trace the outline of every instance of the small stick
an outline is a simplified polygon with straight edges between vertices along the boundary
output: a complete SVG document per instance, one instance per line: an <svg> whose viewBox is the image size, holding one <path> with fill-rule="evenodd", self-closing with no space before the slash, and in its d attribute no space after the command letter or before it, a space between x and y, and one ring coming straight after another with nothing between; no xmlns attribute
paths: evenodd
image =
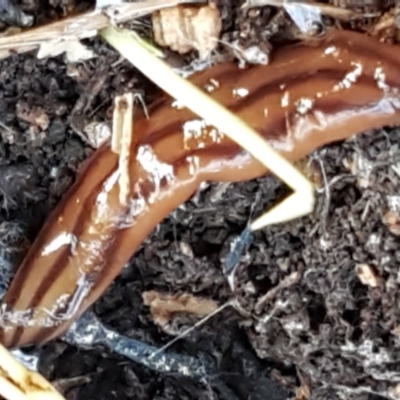
<svg viewBox="0 0 400 400"><path fill-rule="evenodd" d="M249 226L252 231L259 229L271 224L283 222L309 214L313 209L315 201L314 190L310 181L295 167L269 145L266 140L235 115L194 85L177 74L164 62L152 53L148 46L136 33L126 30L120 30L113 27L108 27L99 33L105 40L125 57L139 70L163 90L174 98L181 104L185 106L235 141L268 169L294 190L293 194L264 214Z"/></svg>

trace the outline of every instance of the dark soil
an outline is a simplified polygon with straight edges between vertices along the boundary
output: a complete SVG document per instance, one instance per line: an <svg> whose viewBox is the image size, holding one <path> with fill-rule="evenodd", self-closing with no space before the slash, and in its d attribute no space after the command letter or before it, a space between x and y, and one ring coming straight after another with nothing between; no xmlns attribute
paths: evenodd
<svg viewBox="0 0 400 400"><path fill-rule="evenodd" d="M40 372L51 381L88 375L91 380L65 393L70 399L266 399L277 400L295 397L296 387L311 387L311 399L378 400L387 397L399 380L400 342L394 331L400 324L398 264L400 260L398 221L382 222L387 211L400 212L400 130L384 129L358 136L346 142L328 146L309 156L305 169L320 186L317 206L313 214L305 218L265 229L256 233L236 272L236 289L232 292L221 267L233 235L241 233L249 220L282 197L287 191L273 176L233 185L209 185L165 219L135 254L129 265L92 309L107 327L125 335L159 347L173 338L156 326L140 295L147 290L175 293L185 292L214 299L220 304L236 298L236 306L226 308L166 351L198 357L211 357L217 365L216 372L209 376L206 384L191 379L157 373L101 347L83 350L59 340L31 351L40 353ZM82 162L93 151L77 132L86 122L110 122L113 96L130 88L144 93L147 102L157 96L156 89L99 39L87 42L97 51L98 57L79 66L71 73L62 56L38 61L33 53L12 57L0 62L0 252L5 287L8 277L38 233L44 221L67 188L71 185ZM375 271L379 283L376 288L363 284L357 274L358 264L366 264ZM169 331L180 332L198 320L178 314L170 323ZM48 119L48 127L41 129L40 123L23 120L29 112Z"/></svg>

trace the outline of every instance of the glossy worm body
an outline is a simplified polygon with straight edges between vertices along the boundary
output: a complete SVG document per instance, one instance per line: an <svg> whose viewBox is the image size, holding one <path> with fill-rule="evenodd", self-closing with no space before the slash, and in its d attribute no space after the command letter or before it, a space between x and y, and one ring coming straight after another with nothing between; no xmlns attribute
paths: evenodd
<svg viewBox="0 0 400 400"><path fill-rule="evenodd" d="M128 204L119 203L118 157L105 145L96 151L88 161L74 184L50 216L16 274L2 301L0 342L9 347L46 342L63 333L74 320L102 295L141 243L166 216L194 193L203 181L237 182L255 178L267 173L264 167L225 136L165 95L149 109L150 119L135 117L134 130L135 138L129 168L131 185ZM262 135L289 160L299 159L321 146L377 127L400 124L400 52L397 47L378 43L373 39L353 32L337 31L310 43L289 46L276 51L271 65L239 69L232 63L218 65L194 76L190 80L238 115Z"/></svg>

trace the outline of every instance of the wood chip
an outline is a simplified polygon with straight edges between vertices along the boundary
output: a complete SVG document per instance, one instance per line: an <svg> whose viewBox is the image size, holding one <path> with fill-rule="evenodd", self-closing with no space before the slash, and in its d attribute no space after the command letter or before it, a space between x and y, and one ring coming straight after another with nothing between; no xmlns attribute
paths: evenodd
<svg viewBox="0 0 400 400"><path fill-rule="evenodd" d="M210 299L200 298L187 293L179 294L170 294L160 293L156 291L146 291L148 292L143 292L142 297L145 305L150 307L150 311L154 319L155 323L162 327L168 324L173 314L179 312L183 312L196 315L200 317L204 317L213 312L218 308L218 304L214 301Z"/></svg>
<svg viewBox="0 0 400 400"><path fill-rule="evenodd" d="M208 5L199 8L184 6L178 6L165 9L155 12L152 16L153 30L156 43L162 46L169 47L173 50L181 54L185 54L192 50L198 50L200 60L206 59L217 46L221 28L221 21L219 13L217 9L214 5Z"/></svg>

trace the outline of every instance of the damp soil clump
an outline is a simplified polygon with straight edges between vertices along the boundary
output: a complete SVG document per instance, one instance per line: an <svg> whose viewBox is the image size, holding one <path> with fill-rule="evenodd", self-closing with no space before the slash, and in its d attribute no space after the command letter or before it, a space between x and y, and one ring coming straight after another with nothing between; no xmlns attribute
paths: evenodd
<svg viewBox="0 0 400 400"><path fill-rule="evenodd" d="M399 394L400 311L398 297L400 283L398 269L400 258L400 129L381 129L320 149L299 164L317 186L317 204L313 213L307 217L258 231L240 259L232 282L224 274L222 266L232 238L241 233L251 219L286 195L287 189L272 176L243 183L226 185L208 184L165 219L141 246L119 277L92 308L106 327L159 348L199 320L185 313L176 313L162 326L155 324L153 315L143 301L143 293L149 291L174 294L185 293L213 300L219 305L232 303L166 350L195 357L209 357L217 368L204 382L155 372L99 346L92 349L81 349L59 340L29 351L40 356L39 370L48 379L61 385L68 399L228 399L301 399L310 391L310 399L378 400ZM3 289L51 211L74 180L80 166L93 151L85 134L88 128L110 123L113 98L129 89L139 91L148 102L157 97L157 90L99 39L88 41L98 56L78 66L66 65L62 56L37 61L34 53L12 56L0 62L0 252ZM225 25L232 28L233 8L225 1ZM74 384L72 378L87 376L87 381Z"/></svg>

